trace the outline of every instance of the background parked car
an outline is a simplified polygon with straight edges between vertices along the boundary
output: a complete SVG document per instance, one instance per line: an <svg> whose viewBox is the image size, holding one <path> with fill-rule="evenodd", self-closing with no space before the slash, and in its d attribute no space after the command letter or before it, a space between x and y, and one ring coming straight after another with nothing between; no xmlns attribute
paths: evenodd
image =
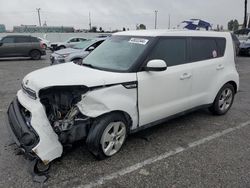
<svg viewBox="0 0 250 188"><path fill-rule="evenodd" d="M45 49L43 45L38 38L32 36L22 35L9 35L11 36L6 36L1 39L0 44L0 57L30 57L35 60L36 60L40 59L42 55L46 55L46 53Z"/></svg>
<svg viewBox="0 0 250 188"><path fill-rule="evenodd" d="M94 39L86 40L76 45L71 48L62 49L55 52L50 56L51 64L52 65L73 61L75 63L81 63L81 62L85 57L102 43L105 39L106 38L98 38Z"/></svg>
<svg viewBox="0 0 250 188"><path fill-rule="evenodd" d="M240 45L240 54L246 55L250 56L250 37L245 41L243 41Z"/></svg>
<svg viewBox="0 0 250 188"><path fill-rule="evenodd" d="M46 49L50 46L51 42L43 38L39 37L37 37L44 46L45 50Z"/></svg>
<svg viewBox="0 0 250 188"><path fill-rule="evenodd" d="M234 32L234 33L238 38L240 42L246 41L248 38L249 36L250 38L250 28L245 28L247 29L241 29Z"/></svg>
<svg viewBox="0 0 250 188"><path fill-rule="evenodd" d="M234 42L236 55L238 56L240 53L240 44L241 44L239 40L235 34L232 34L232 38Z"/></svg>
<svg viewBox="0 0 250 188"><path fill-rule="evenodd" d="M77 37L73 37L71 38L70 38L64 42L52 43L50 46L52 51L60 50L65 48L72 47L77 44L86 40L85 38Z"/></svg>

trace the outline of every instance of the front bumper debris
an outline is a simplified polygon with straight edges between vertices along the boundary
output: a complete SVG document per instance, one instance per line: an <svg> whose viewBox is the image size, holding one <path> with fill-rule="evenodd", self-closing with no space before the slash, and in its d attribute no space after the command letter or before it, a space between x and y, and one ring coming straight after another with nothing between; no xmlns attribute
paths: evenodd
<svg viewBox="0 0 250 188"><path fill-rule="evenodd" d="M6 122L11 134L15 141L17 145L25 151L25 153L30 155L35 156L41 160L45 165L49 163L55 159L61 157L63 148L61 144L58 139L58 135L55 133L48 120L43 106L38 99L32 99L25 93L21 90L19 90L16 98L12 102L9 107L7 114L7 122Z"/></svg>
<svg viewBox="0 0 250 188"><path fill-rule="evenodd" d="M18 98L15 98L10 105L8 110L7 113L7 121L6 123L8 128L11 135L18 147L22 148L25 152L26 154L31 156L35 156L32 150L38 143L39 141L39 137L37 133L34 130L28 123L23 114L24 113L22 108L20 104L17 99Z"/></svg>

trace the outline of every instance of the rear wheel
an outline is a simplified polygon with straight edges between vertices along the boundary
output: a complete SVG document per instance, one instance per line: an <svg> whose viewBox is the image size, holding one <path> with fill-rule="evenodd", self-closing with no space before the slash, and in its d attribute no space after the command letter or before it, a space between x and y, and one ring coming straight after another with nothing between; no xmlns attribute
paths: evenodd
<svg viewBox="0 0 250 188"><path fill-rule="evenodd" d="M250 48L248 48L247 55L250 56Z"/></svg>
<svg viewBox="0 0 250 188"><path fill-rule="evenodd" d="M235 90L233 86L230 84L225 84L220 90L217 95L213 104L209 109L213 114L218 115L222 115L226 114L231 107L233 103L235 94Z"/></svg>
<svg viewBox="0 0 250 188"><path fill-rule="evenodd" d="M30 55L31 59L36 60L37 60L41 59L41 55L40 51L36 50L32 50L30 53Z"/></svg>
<svg viewBox="0 0 250 188"><path fill-rule="evenodd" d="M89 134L86 141L88 149L97 159L101 160L114 155L119 152L123 145L127 136L128 130L128 126L125 118L122 114L118 113L110 113L112 114L105 115L99 118L93 124L90 129Z"/></svg>

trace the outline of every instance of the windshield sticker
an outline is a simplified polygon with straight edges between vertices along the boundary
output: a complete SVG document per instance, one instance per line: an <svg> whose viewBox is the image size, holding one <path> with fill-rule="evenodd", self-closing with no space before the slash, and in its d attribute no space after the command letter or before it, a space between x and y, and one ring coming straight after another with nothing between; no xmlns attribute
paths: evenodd
<svg viewBox="0 0 250 188"><path fill-rule="evenodd" d="M131 38L129 41L129 43L131 43L145 45L147 44L149 40L148 39L138 38Z"/></svg>

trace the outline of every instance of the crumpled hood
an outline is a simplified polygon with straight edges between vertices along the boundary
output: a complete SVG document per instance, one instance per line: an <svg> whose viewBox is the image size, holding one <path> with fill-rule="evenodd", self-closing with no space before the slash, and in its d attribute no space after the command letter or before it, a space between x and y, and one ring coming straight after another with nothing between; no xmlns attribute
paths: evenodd
<svg viewBox="0 0 250 188"><path fill-rule="evenodd" d="M82 51L82 49L67 48L61 50L59 50L54 53L60 55L66 54L77 53L78 53Z"/></svg>
<svg viewBox="0 0 250 188"><path fill-rule="evenodd" d="M61 64L40 69L30 73L23 79L23 83L25 87L33 90L37 92L41 89L54 86L66 86L83 85L88 87L101 86L120 83L136 81L136 73L118 73L105 71L94 69L84 66L77 65L72 62L70 63Z"/></svg>

